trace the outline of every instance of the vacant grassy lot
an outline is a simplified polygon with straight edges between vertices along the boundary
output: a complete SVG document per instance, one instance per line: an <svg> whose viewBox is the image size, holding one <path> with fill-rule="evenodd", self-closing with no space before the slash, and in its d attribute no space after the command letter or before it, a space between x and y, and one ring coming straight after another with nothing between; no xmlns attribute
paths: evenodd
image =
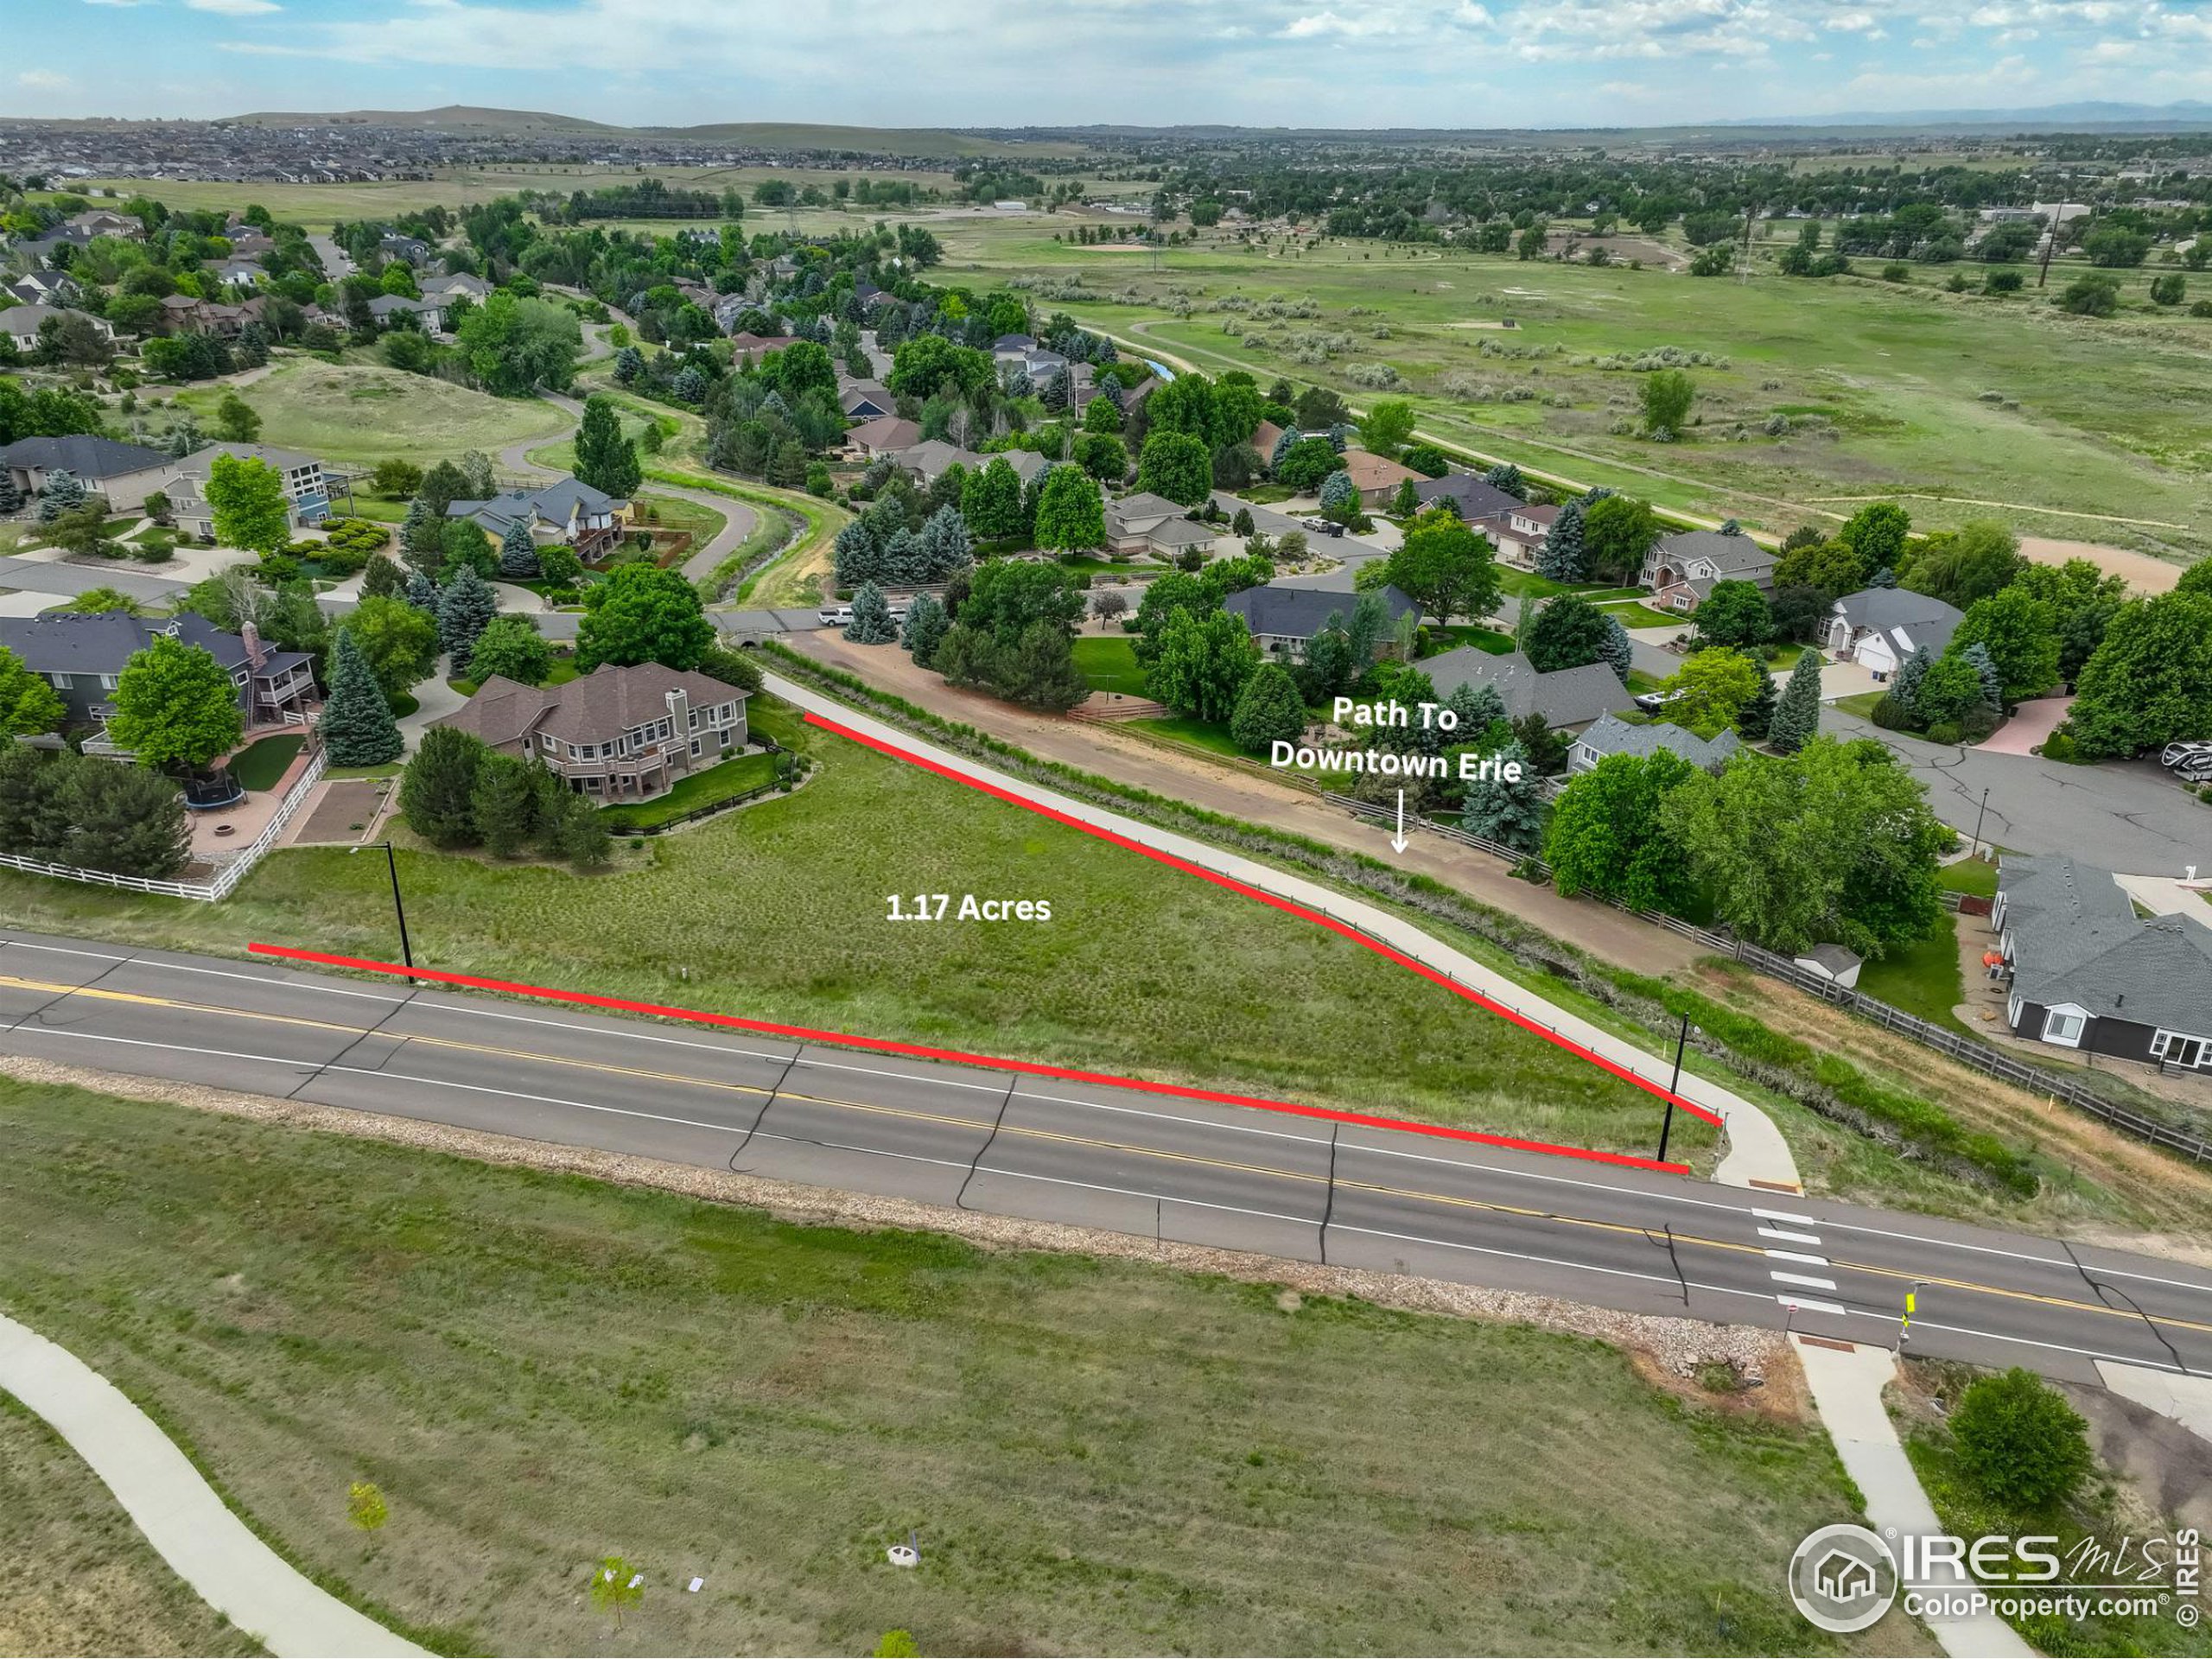
<svg viewBox="0 0 2212 1659"><path fill-rule="evenodd" d="M141 1653L204 1656L259 1654L263 1649L200 1599L153 1550L110 1491L59 1436L10 1395L0 1394L0 1553L10 1565L9 1590L0 1597L0 1652L60 1656Z"/></svg>
<svg viewBox="0 0 2212 1659"><path fill-rule="evenodd" d="M445 969L715 1008L778 1020L1325 1101L1614 1149L1649 1152L1651 1097L1327 931L814 728L757 696L754 728L823 763L806 789L654 842L598 877L415 851L401 856L407 913L417 960ZM144 898L10 874L0 880L0 913L25 928L239 951L252 939L388 957L394 943L383 868L332 849L276 853L219 907ZM887 923L887 894L936 892L1052 900L1049 925ZM1693 1158L1711 1150L1710 1130L1679 1124L1675 1145Z"/></svg>
<svg viewBox="0 0 2212 1659"><path fill-rule="evenodd" d="M271 374L238 393L263 417L262 442L309 453L327 461L365 467L393 456L427 465L474 448L493 455L514 442L568 429L569 416L537 400L499 399L433 378L370 365L333 365L308 357L284 360ZM207 422L224 393L220 389L181 391L175 400Z"/></svg>
<svg viewBox="0 0 2212 1659"><path fill-rule="evenodd" d="M1055 241L1032 224L946 226L947 271L1036 277L1039 302L1216 372L1232 367L1332 385L1360 404L1372 397L1345 371L1376 364L1395 372L1430 429L1528 465L1626 489L1673 506L1784 531L1821 513L1848 514L1859 498L1919 493L2012 505L1909 500L1916 518L1939 524L1993 513L2031 532L2196 554L2212 547L2200 523L2212 448L2212 321L2148 311L2142 296L2152 270L2120 273L2128 309L2109 321L2067 317L2042 296L1999 300L1936 292L1944 273L1917 270L1914 283L1783 279L1765 269L1750 283L1330 240L1296 257L1222 241L1166 254L1159 272ZM1643 378L1621 359L1669 346L1710 358L1690 370L1700 391L1699 424L1679 444L1656 445L1611 429L1634 416ZM1265 315L1271 298L1319 308L1304 318ZM1332 336L1325 364L1300 364L1299 350ZM1764 425L1779 412L1792 429L1772 437ZM1091 296L1060 286L1080 270ZM1465 327L1513 319L1514 329Z"/></svg>
<svg viewBox="0 0 2212 1659"><path fill-rule="evenodd" d="M160 1410L249 1513L301 1559L447 1647L498 1652L868 1652L887 1628L912 1630L925 1652L1832 1652L1781 1595L1783 1563L1807 1530L1853 1513L1840 1468L1818 1432L1686 1404L1642 1382L1619 1352L1590 1341L1283 1294L1268 1287L1072 1255L988 1252L938 1236L793 1226L749 1211L84 1093L0 1083L10 1157L1 1172L0 1299ZM646 1577L645 1599L618 1635L583 1595L591 1567L618 1552ZM346 1484L365 1477L383 1489L391 1520L371 1541L346 1524ZM924 1564L901 1573L881 1552L918 1531ZM1902 1625L1859 1640L1872 1652L1918 1645Z"/></svg>

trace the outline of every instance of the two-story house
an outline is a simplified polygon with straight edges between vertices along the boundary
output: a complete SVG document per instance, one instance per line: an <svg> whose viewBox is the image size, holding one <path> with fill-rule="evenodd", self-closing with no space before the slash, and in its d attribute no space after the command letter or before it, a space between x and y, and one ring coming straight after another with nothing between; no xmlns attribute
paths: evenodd
<svg viewBox="0 0 2212 1659"><path fill-rule="evenodd" d="M224 456L259 461L280 475L294 530L321 523L330 512L330 488L321 461L308 454L266 446L224 442L210 445L177 461L175 478L166 488L176 526L184 532L212 542L215 532L205 492L214 459Z"/></svg>
<svg viewBox="0 0 2212 1659"><path fill-rule="evenodd" d="M1653 592L1657 608L1693 613L1719 581L1749 581L1770 593L1777 555L1746 535L1700 530L1661 537L1646 554L1641 572L1641 583Z"/></svg>
<svg viewBox="0 0 2212 1659"><path fill-rule="evenodd" d="M526 524L537 545L566 544L588 563L610 549L618 540L628 519L630 504L607 495L570 475L532 490L516 490L484 500L455 500L448 506L448 517L473 519L497 544L517 523Z"/></svg>
<svg viewBox="0 0 2212 1659"><path fill-rule="evenodd" d="M29 617L0 618L0 645L15 652L29 671L44 677L60 696L67 709L66 726L103 728L111 708L110 698L130 658L158 635L168 636L207 651L231 677L248 727L303 723L318 700L308 654L267 648L251 623L236 634L224 631L193 612L166 620L144 620L118 612L95 613L45 613ZM92 752L115 753L114 746L96 736L86 745Z"/></svg>
<svg viewBox="0 0 2212 1659"><path fill-rule="evenodd" d="M590 675L559 686L531 688L494 675L462 709L434 722L470 733L504 753L541 761L575 791L613 802L651 799L666 792L684 775L715 764L747 747L747 692L704 675L648 664L629 666L602 664Z"/></svg>
<svg viewBox="0 0 2212 1659"><path fill-rule="evenodd" d="M1154 493L1140 491L1106 503L1104 512L1107 551L1117 557L1149 554L1171 560L1187 549L1194 548L1209 552L1224 531L1191 519L1185 507Z"/></svg>

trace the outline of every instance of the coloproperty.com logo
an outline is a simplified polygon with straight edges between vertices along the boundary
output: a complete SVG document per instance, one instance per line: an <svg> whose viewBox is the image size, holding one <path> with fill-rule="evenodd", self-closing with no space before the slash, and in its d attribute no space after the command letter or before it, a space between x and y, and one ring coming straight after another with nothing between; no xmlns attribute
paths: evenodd
<svg viewBox="0 0 2212 1659"><path fill-rule="evenodd" d="M1818 1529L1800 1543L1787 1570L1790 1598L1808 1622L1830 1633L1850 1633L1870 1627L1901 1600L1906 1611L1917 1618L2036 1617L2082 1620L2094 1617L2171 1617L2186 1630L2196 1627L2202 1618L2202 1540L2195 1528L2146 1536L2085 1537L2065 1545L2055 1535L1911 1534L1838 1523Z"/></svg>

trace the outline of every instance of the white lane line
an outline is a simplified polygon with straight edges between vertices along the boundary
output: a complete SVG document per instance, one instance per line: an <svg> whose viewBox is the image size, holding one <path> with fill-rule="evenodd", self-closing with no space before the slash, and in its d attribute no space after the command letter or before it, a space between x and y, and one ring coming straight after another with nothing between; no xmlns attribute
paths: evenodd
<svg viewBox="0 0 2212 1659"><path fill-rule="evenodd" d="M1765 1221L1794 1224L1806 1227L1818 1225L1812 1217L1799 1213L1783 1211L1753 1206L1750 1211L1753 1216Z"/></svg>
<svg viewBox="0 0 2212 1659"><path fill-rule="evenodd" d="M13 948L47 951L50 953L81 956L113 963L127 962L136 959L129 956L116 957L101 952L36 944L22 939L10 938L0 943Z"/></svg>
<svg viewBox="0 0 2212 1659"><path fill-rule="evenodd" d="M1770 1279L1779 1283L1797 1285L1814 1289L1834 1291L1839 1287L1833 1280L1815 1276L1772 1270L1770 1274Z"/></svg>
<svg viewBox="0 0 2212 1659"><path fill-rule="evenodd" d="M1818 1245L1822 1242L1817 1235L1763 1226L1756 1230L1758 1236L1786 1243Z"/></svg>
<svg viewBox="0 0 2212 1659"><path fill-rule="evenodd" d="M1827 1258L1823 1255L1770 1248L1764 1251L1767 1258L1819 1267L1827 1267L1830 1265Z"/></svg>
<svg viewBox="0 0 2212 1659"><path fill-rule="evenodd" d="M1817 1312L1848 1316L1851 1310L1834 1303L1802 1298L1788 1294L1777 1294L1776 1300L1783 1307L1801 1312Z"/></svg>

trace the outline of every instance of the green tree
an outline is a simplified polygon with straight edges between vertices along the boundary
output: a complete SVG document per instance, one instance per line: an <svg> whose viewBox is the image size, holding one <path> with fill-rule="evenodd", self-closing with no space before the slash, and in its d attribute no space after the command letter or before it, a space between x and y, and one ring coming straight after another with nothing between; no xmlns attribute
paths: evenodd
<svg viewBox="0 0 2212 1659"><path fill-rule="evenodd" d="M440 592L436 623L440 652L449 658L454 673L465 671L481 632L497 613L497 599L473 567L464 563Z"/></svg>
<svg viewBox="0 0 2212 1659"><path fill-rule="evenodd" d="M1498 601L1503 583L1491 542L1449 512L1431 512L1416 518L1388 562L1389 581L1427 613L1447 623L1453 615L1487 617Z"/></svg>
<svg viewBox="0 0 2212 1659"><path fill-rule="evenodd" d="M623 435L619 415L610 397L596 393L587 398L575 442L575 476L582 482L619 499L632 498L640 486L642 474L633 442Z"/></svg>
<svg viewBox="0 0 2212 1659"><path fill-rule="evenodd" d="M440 526L439 543L442 557L436 572L441 583L450 583L461 569L471 570L480 581L488 580L498 572L498 556L487 532L472 518L449 518Z"/></svg>
<svg viewBox="0 0 2212 1659"><path fill-rule="evenodd" d="M1094 397L1084 408L1084 429L1086 433L1117 436L1122 432L1124 417L1122 411L1110 397L1102 393Z"/></svg>
<svg viewBox="0 0 2212 1659"><path fill-rule="evenodd" d="M1900 566L1911 526L1909 514L1895 503L1876 502L1859 508L1836 533L1835 539L1857 555L1860 572L1869 574L1885 567L1894 569Z"/></svg>
<svg viewBox="0 0 2212 1659"><path fill-rule="evenodd" d="M1021 480L1004 456L995 456L984 467L969 474L963 483L960 513L975 537L986 542L1003 542L1017 537L1022 531Z"/></svg>
<svg viewBox="0 0 2212 1659"><path fill-rule="evenodd" d="M931 667L936 650L951 624L944 607L934 594L924 593L914 597L906 616L900 642L918 667Z"/></svg>
<svg viewBox="0 0 2212 1659"><path fill-rule="evenodd" d="M115 711L108 722L108 733L120 747L131 753L142 765L159 768L178 766L197 769L237 747L245 725L237 690L227 672L207 651L168 635L158 635L130 657L119 676L111 700Z"/></svg>
<svg viewBox="0 0 2212 1659"><path fill-rule="evenodd" d="M435 846L449 849L474 844L478 838L473 799L479 774L493 751L474 735L450 727L431 726L423 730L416 752L403 772L399 794L400 810L410 828Z"/></svg>
<svg viewBox="0 0 2212 1659"><path fill-rule="evenodd" d="M1580 529L1582 545L1581 571L1592 580L1605 579L1623 582L1634 578L1639 572L1645 555L1657 537L1658 526L1648 501L1610 493L1597 499L1581 502Z"/></svg>
<svg viewBox="0 0 2212 1659"><path fill-rule="evenodd" d="M262 417L233 391L226 391L215 411L214 424L217 435L224 441L238 444L251 444L258 438L262 427Z"/></svg>
<svg viewBox="0 0 2212 1659"><path fill-rule="evenodd" d="M1784 691L1777 704L1769 726L1770 746L1784 754L1799 752L1817 735L1821 712L1821 681L1819 653L1808 651L1801 654L1788 679Z"/></svg>
<svg viewBox="0 0 2212 1659"><path fill-rule="evenodd" d="M505 613L493 616L480 630L464 665L457 664L455 671L481 685L495 676L525 686L543 685L551 672L552 655L550 645L537 632L533 618L524 614Z"/></svg>
<svg viewBox="0 0 2212 1659"><path fill-rule="evenodd" d="M204 493L210 510L213 532L219 543L268 556L283 550L291 538L290 512L281 475L257 459L226 455L213 458Z"/></svg>
<svg viewBox="0 0 2212 1659"><path fill-rule="evenodd" d="M1963 1389L1948 1422L1965 1471L1986 1497L2018 1516L2043 1510L2069 1497L2094 1468L2085 1421L2060 1394L2031 1372L2016 1366L1999 1375L1979 1376Z"/></svg>
<svg viewBox="0 0 2212 1659"><path fill-rule="evenodd" d="M340 634L350 637L365 659L388 704L397 700L435 670L438 652L438 633L433 617L404 601L387 597L364 597L340 625Z"/></svg>
<svg viewBox="0 0 2212 1659"><path fill-rule="evenodd" d="M2212 594L2177 592L2126 602L2114 614L2101 642L2082 671L2065 729L2092 756L2134 754L2177 740L2212 738Z"/></svg>
<svg viewBox="0 0 2212 1659"><path fill-rule="evenodd" d="M1640 397L1646 435L1669 442L1679 435L1686 424L1697 396L1694 384L1687 373L1678 369L1665 369L1646 375Z"/></svg>
<svg viewBox="0 0 2212 1659"><path fill-rule="evenodd" d="M1306 725L1306 709L1293 675L1279 663L1262 660L1247 678L1230 718L1230 735L1239 747L1251 753L1267 753L1274 741L1296 741Z"/></svg>
<svg viewBox="0 0 2212 1659"><path fill-rule="evenodd" d="M1777 563L1774 576L1777 595L1789 589L1811 589L1821 596L1823 611L1837 599L1866 588L1874 569L1850 543L1840 539L1815 540L1785 550Z"/></svg>
<svg viewBox="0 0 2212 1659"><path fill-rule="evenodd" d="M950 382L963 397L989 389L996 381L995 364L985 352L957 346L941 335L922 334L908 340L894 348L892 370L885 383L893 393L925 398L936 394Z"/></svg>
<svg viewBox="0 0 2212 1659"><path fill-rule="evenodd" d="M1555 802L1544 842L1544 858L1553 868L1556 887L1567 897L1586 890L1635 908L1681 914L1697 897L1686 853L1666 829L1662 810L1669 796L1696 772L1693 765L1670 752L1660 749L1648 757L1624 754L1607 756L1591 769L1572 778Z"/></svg>
<svg viewBox="0 0 2212 1659"><path fill-rule="evenodd" d="M525 397L541 385L556 391L566 389L582 345L577 317L564 308L537 298L519 298L503 288L471 308L456 328L456 340L468 366L486 389L499 396Z"/></svg>
<svg viewBox="0 0 2212 1659"><path fill-rule="evenodd" d="M1138 486L1185 506L1198 506L1210 498L1212 483L1211 456L1204 439L1154 426L1146 439L1140 454Z"/></svg>
<svg viewBox="0 0 2212 1659"><path fill-rule="evenodd" d="M2009 702L2038 696L2050 690L2060 678L2060 645L2053 607L2022 587L2012 585L1968 607L1953 637L1948 651L1958 654L1977 644L1986 646L1998 671L2004 698Z"/></svg>
<svg viewBox="0 0 2212 1659"><path fill-rule="evenodd" d="M1770 607L1763 592L1756 583L1745 581L1719 581L1696 610L1695 625L1696 638L1700 646L1757 647L1765 644L1772 633Z"/></svg>
<svg viewBox="0 0 2212 1659"><path fill-rule="evenodd" d="M0 645L0 740L56 731L66 718L67 708L45 677L29 671L13 651Z"/></svg>
<svg viewBox="0 0 2212 1659"><path fill-rule="evenodd" d="M388 1505L378 1487L372 1482L359 1481L350 1484L348 1491L348 1521L355 1528L365 1532L375 1532L385 1525L389 1516Z"/></svg>
<svg viewBox="0 0 2212 1659"><path fill-rule="evenodd" d="M1610 642L1610 618L1580 596L1570 594L1554 597L1536 613L1521 645L1536 671L1548 672L1582 666L1605 658Z"/></svg>
<svg viewBox="0 0 2212 1659"><path fill-rule="evenodd" d="M1361 445L1372 454L1396 460L1401 451L1412 439L1416 421L1411 403L1404 399L1381 399L1372 404L1366 416L1359 423Z"/></svg>
<svg viewBox="0 0 2212 1659"><path fill-rule="evenodd" d="M872 582L861 585L853 599L853 619L842 632L842 637L850 642L866 645L885 645L895 642L899 632L881 589Z"/></svg>
<svg viewBox="0 0 2212 1659"><path fill-rule="evenodd" d="M1188 611L1175 612L1162 632L1158 655L1146 677L1149 694L1177 713L1215 724L1230 719L1247 683L1259 665L1259 652L1242 617L1218 609L1202 615Z"/></svg>
<svg viewBox="0 0 2212 1659"><path fill-rule="evenodd" d="M1274 462L1273 471L1276 481L1300 493L1316 491L1326 479L1339 468L1341 462L1337 451L1325 436L1299 437Z"/></svg>
<svg viewBox="0 0 2212 1659"><path fill-rule="evenodd" d="M531 842L538 830L539 803L548 793L539 784L537 767L521 759L487 750L480 758L470 797L470 814L477 836L488 854L498 858L512 858Z"/></svg>
<svg viewBox="0 0 2212 1659"><path fill-rule="evenodd" d="M317 726L333 764L343 766L379 766L398 758L404 743L385 694L353 634L340 627L332 651L328 695Z"/></svg>
<svg viewBox="0 0 2212 1659"><path fill-rule="evenodd" d="M2008 526L1996 521L1977 520L1962 526L1956 533L1939 533L1926 539L1901 575L1901 585L1908 590L1938 598L1963 611L2010 585L2025 566L2016 537Z"/></svg>
<svg viewBox="0 0 2212 1659"><path fill-rule="evenodd" d="M643 1575L634 1572L622 1556L609 1556L602 1560L594 1576L590 1591L593 1605L603 1611L612 1611L620 1628L624 1608L638 1605L643 1598Z"/></svg>
<svg viewBox="0 0 2212 1659"><path fill-rule="evenodd" d="M1661 689L1670 696L1666 710L1666 719L1709 740L1728 728L1758 690L1758 675L1751 661L1736 651L1715 648L1692 652Z"/></svg>
<svg viewBox="0 0 2212 1659"><path fill-rule="evenodd" d="M1548 813L1542 773L1522 741L1517 736L1492 751L1501 769L1517 762L1522 774L1517 782L1501 776L1467 784L1461 815L1461 827L1469 832L1533 855L1543 844Z"/></svg>
<svg viewBox="0 0 2212 1659"><path fill-rule="evenodd" d="M1044 479L1039 499L1033 539L1038 547L1059 550L1073 550L1096 548L1105 542L1103 499L1098 483L1077 467L1063 466L1052 467Z"/></svg>
<svg viewBox="0 0 2212 1659"><path fill-rule="evenodd" d="M2101 318L2113 316L2119 308L2119 285L2113 278L2096 273L2084 273L2068 285L2059 296L2058 303L2063 310L2076 315Z"/></svg>
<svg viewBox="0 0 2212 1659"><path fill-rule="evenodd" d="M181 871L190 857L191 836L182 792L174 781L154 772L89 760L76 760L61 773L55 807L71 827L64 861L88 868L156 879L171 878Z"/></svg>
<svg viewBox="0 0 2212 1659"><path fill-rule="evenodd" d="M705 617L696 590L679 572L640 563L620 566L605 580L585 592L585 613L579 626L575 655L578 672L588 673L603 663L627 665L652 662L678 671L696 668L715 639L715 625Z"/></svg>

